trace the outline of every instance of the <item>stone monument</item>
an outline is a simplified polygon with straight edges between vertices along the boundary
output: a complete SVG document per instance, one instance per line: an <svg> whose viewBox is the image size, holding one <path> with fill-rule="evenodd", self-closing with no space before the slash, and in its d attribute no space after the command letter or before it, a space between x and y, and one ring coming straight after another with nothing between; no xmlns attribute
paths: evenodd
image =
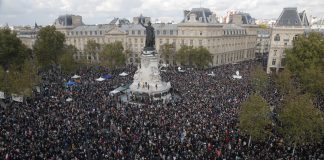
<svg viewBox="0 0 324 160"><path fill-rule="evenodd" d="M159 100L168 101L171 97L170 91L171 87L170 82L163 82L161 79L159 67L159 59L157 55L157 52L155 48L155 40L154 29L149 21L147 26L144 25L143 19L140 19L140 24L146 28L146 37L145 46L141 54L141 63L139 67L134 76L134 81L130 86L130 90L133 96L137 99L148 98L154 101Z"/></svg>

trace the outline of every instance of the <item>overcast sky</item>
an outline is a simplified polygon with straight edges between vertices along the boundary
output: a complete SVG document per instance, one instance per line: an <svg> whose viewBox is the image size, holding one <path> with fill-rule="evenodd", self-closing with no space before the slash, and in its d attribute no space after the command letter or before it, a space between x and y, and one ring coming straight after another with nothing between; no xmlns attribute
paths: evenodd
<svg viewBox="0 0 324 160"><path fill-rule="evenodd" d="M183 10L186 9L196 8L201 6L210 9L219 16L224 16L228 10L238 10L250 13L252 17L259 19L277 19L284 7L298 7L298 11L306 10L308 16L313 15L324 19L324 0L251 0L0 0L0 24L21 25L34 24L36 22L41 25L45 25L52 24L59 15L66 14L82 15L84 24L98 24L107 23L115 17L125 18L130 19L141 14L152 17L152 20L158 19L166 22L172 20L179 22L183 17Z"/></svg>

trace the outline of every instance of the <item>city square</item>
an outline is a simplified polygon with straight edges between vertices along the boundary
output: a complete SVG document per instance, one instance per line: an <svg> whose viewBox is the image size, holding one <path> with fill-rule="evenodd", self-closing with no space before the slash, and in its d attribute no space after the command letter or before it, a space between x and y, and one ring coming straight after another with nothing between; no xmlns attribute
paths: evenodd
<svg viewBox="0 0 324 160"><path fill-rule="evenodd" d="M317 160L324 159L324 72L324 21L307 15L308 11L300 11L295 7L283 7L275 20L265 20L253 18L249 13L238 11L228 11L225 16L216 15L211 9L201 7L184 10L180 22L163 22L155 20L143 11L133 17L132 22L126 18L112 18L109 23L95 24L84 24L82 15L62 14L53 19L51 25L40 25L36 23L31 26L11 26L7 24L0 27L0 159L10 160L15 159L157 159L167 160L188 159L306 159Z"/></svg>

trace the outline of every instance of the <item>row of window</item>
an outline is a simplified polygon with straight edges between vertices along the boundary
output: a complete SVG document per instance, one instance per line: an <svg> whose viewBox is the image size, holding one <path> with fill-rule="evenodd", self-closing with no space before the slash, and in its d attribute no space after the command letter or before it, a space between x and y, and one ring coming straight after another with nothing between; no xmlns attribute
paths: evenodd
<svg viewBox="0 0 324 160"><path fill-rule="evenodd" d="M68 35L74 36L74 35L78 36L78 35L82 36L83 35L89 35L90 36L95 35L93 36L98 35L102 35L103 33L101 30L99 31L74 31L68 32Z"/></svg>
<svg viewBox="0 0 324 160"><path fill-rule="evenodd" d="M156 30L154 31L156 35L167 35L167 33L169 33L168 35L177 35L178 33L178 31L176 30ZM129 34L131 33L131 35L146 35L146 30L130 30L132 31L126 30L126 33Z"/></svg>
<svg viewBox="0 0 324 160"><path fill-rule="evenodd" d="M247 35L246 30L224 30L224 35L246 35L246 33Z"/></svg>

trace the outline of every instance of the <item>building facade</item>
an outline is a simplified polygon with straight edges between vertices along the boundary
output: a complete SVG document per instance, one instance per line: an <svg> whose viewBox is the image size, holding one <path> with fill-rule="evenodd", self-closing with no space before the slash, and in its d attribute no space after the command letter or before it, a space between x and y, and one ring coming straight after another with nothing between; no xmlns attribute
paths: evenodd
<svg viewBox="0 0 324 160"><path fill-rule="evenodd" d="M209 66L215 66L243 61L255 58L255 50L257 42L257 32L258 26L254 24L249 14L233 14L230 23L227 24L218 22L215 14L206 8L194 8L190 11L185 11L183 21L177 24L165 23L152 24L155 30L156 42L156 50L161 53L161 49L164 44L172 44L174 51L180 49L182 45L197 47L202 46L208 49L212 56L212 62ZM150 21L150 17L134 17L132 24L123 19L115 19L108 24L92 25L84 25L81 16L69 15L59 16L55 21L54 25L56 26L57 30L65 34L66 38L66 44L75 46L79 51L75 58L78 59L84 56L92 62L99 61L98 55L87 55L84 51L86 45L89 40L93 40L100 44L106 44L118 41L122 43L127 54L127 63L136 65L139 61L140 54L145 44L145 28L138 23L138 20L144 18L146 22ZM173 54L169 57L161 58L161 63L165 63L171 65L177 65Z"/></svg>
<svg viewBox="0 0 324 160"><path fill-rule="evenodd" d="M267 73L275 73L283 69L285 64L285 49L291 48L293 45L293 40L298 37L299 34L304 34L305 30L309 29L309 25L307 17L305 11L298 13L297 8L284 8L275 25L271 30L270 44L270 48L267 66Z"/></svg>

